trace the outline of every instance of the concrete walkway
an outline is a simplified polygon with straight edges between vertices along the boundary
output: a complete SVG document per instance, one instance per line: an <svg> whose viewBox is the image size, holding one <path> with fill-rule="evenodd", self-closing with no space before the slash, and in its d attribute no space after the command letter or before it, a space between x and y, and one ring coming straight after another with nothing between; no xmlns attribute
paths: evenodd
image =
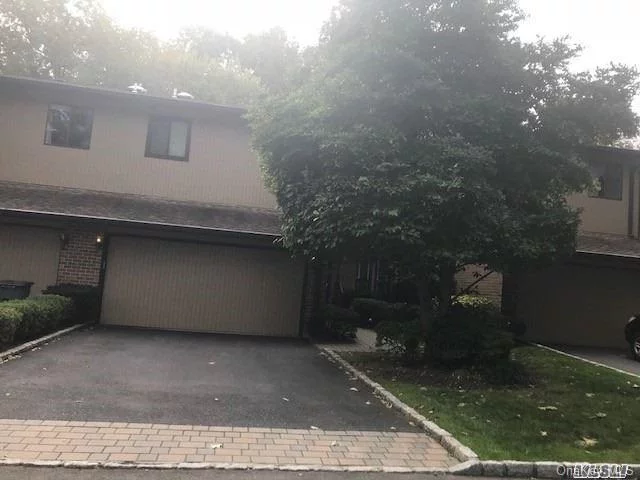
<svg viewBox="0 0 640 480"><path fill-rule="evenodd" d="M183 425L26 420L0 419L0 458L25 461L48 460L100 462L179 463L189 462L219 464L225 463L280 466L302 465L316 468L325 466L394 467L420 469L446 468L457 463L437 442L422 433L398 432L331 431L273 428L218 427Z"/></svg>
<svg viewBox="0 0 640 480"><path fill-rule="evenodd" d="M376 334L375 330L359 328L354 342L324 343L319 344L336 352L372 352L379 351L381 348L376 346Z"/></svg>

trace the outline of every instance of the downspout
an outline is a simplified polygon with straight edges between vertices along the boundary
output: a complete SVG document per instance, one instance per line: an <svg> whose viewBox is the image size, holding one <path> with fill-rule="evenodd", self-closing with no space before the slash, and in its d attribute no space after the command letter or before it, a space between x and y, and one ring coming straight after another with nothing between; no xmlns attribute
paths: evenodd
<svg viewBox="0 0 640 480"><path fill-rule="evenodd" d="M635 185L636 181L637 167L633 166L630 170L629 181L629 193L628 216L628 236L631 237L637 236L635 233L634 225L635 219ZM640 217L639 219L639 226L640 224Z"/></svg>

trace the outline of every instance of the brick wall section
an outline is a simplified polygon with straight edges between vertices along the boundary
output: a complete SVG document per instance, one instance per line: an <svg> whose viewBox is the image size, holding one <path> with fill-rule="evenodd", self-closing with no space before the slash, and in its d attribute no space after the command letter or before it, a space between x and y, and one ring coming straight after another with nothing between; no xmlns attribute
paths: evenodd
<svg viewBox="0 0 640 480"><path fill-rule="evenodd" d="M500 306L502 298L502 275L494 272L485 278L473 287L471 293L476 293L490 298L496 305ZM475 282L479 278L476 274L485 275L487 272L483 266L477 265L468 265L464 270L456 275L456 281L458 290L462 290Z"/></svg>
<svg viewBox="0 0 640 480"><path fill-rule="evenodd" d="M65 232L67 236L67 244L61 249L60 254L58 270L57 283L67 283L89 285L97 286L100 281L100 274L103 251L97 248L96 241L99 232L83 230L73 230Z"/></svg>

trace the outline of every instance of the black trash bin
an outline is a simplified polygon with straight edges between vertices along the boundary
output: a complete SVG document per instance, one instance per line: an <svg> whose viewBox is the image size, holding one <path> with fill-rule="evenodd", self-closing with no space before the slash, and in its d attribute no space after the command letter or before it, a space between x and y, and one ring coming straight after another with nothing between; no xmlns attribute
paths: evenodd
<svg viewBox="0 0 640 480"><path fill-rule="evenodd" d="M22 281L4 280L0 280L0 301L4 300L21 299L25 298L29 296L31 287L34 282Z"/></svg>

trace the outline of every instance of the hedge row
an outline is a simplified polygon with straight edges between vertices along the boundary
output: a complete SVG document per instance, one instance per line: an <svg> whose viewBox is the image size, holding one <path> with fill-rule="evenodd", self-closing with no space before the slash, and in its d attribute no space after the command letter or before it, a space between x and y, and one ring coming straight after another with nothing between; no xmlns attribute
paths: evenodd
<svg viewBox="0 0 640 480"><path fill-rule="evenodd" d="M73 323L74 315L73 301L69 298L57 295L43 295L20 300L11 300L0 303L0 345L9 345L33 339L61 328L68 326Z"/></svg>

